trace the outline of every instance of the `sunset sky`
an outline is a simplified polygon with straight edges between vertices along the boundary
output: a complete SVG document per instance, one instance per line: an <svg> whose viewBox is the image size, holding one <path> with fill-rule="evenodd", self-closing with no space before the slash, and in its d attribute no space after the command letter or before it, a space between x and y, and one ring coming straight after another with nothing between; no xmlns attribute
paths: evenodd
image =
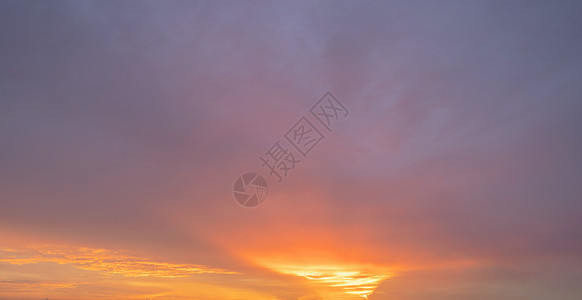
<svg viewBox="0 0 582 300"><path fill-rule="evenodd" d="M582 1L0 1L0 300L72 299L379 300L578 300L582 297ZM267 198L257 207L243 207L234 199L233 186L238 177L248 172L260 174L268 183ZM301 155L284 137L304 117L324 136L306 156ZM278 141L300 161L280 181L260 160ZM325 95L333 95L345 108L328 131L309 110Z"/></svg>

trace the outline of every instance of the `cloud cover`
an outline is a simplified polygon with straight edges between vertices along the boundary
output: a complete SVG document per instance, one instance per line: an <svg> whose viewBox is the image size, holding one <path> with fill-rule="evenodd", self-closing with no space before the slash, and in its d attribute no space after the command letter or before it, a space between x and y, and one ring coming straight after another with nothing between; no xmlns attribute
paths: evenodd
<svg viewBox="0 0 582 300"><path fill-rule="evenodd" d="M35 2L2 1L0 13L0 193L0 227L6 243L40 240L93 248L127 249L153 256L171 257L175 263L203 265L269 278L281 262L304 266L322 262L368 264L390 268L403 276L387 279L369 299L483 298L578 299L582 291L571 284L580 278L579 264L582 251L580 134L582 41L579 34L581 5L575 1L555 3L537 1L353 2L332 1L283 3L257 2ZM262 171L259 158L328 90L350 109L350 115L280 184L271 176L268 201L254 210L242 210L231 197L232 182L244 171ZM276 298L318 297L316 290L309 294L277 290Z"/></svg>

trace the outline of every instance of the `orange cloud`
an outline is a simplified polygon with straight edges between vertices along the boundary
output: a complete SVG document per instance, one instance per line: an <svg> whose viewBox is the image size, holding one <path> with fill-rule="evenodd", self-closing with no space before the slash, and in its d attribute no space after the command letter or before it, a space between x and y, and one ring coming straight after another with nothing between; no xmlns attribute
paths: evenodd
<svg viewBox="0 0 582 300"><path fill-rule="evenodd" d="M0 262L16 265L32 264L42 262L52 262L60 264L69 264L83 270L88 270L101 272L107 274L117 274L126 277L149 277L164 278L187 277L197 274L205 273L222 274L237 274L234 272L211 268L200 265L184 264L177 264L165 262L160 262L129 255L122 252L103 249L81 248L31 247L27 247L23 249L16 249L6 248L0 249Z"/></svg>
<svg viewBox="0 0 582 300"><path fill-rule="evenodd" d="M146 258L130 254L126 251L65 246L33 246L23 247L0 247L0 297L15 298L101 299L214 299L218 296L222 299L296 299L301 292L302 286L290 278L273 276L273 273L266 274L244 274L233 271L192 264L183 264Z"/></svg>

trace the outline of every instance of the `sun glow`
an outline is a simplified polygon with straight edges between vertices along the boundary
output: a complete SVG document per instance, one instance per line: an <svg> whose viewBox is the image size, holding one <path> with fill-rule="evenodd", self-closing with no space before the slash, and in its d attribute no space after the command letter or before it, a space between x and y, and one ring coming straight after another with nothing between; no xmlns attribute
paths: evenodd
<svg viewBox="0 0 582 300"><path fill-rule="evenodd" d="M381 281L393 276L390 272L369 266L343 266L329 265L321 266L307 265L301 266L279 265L271 265L272 270L285 274L289 274L299 276L307 279L312 283L334 289L340 290L344 295L351 296L357 296L362 298L366 298L373 293Z"/></svg>

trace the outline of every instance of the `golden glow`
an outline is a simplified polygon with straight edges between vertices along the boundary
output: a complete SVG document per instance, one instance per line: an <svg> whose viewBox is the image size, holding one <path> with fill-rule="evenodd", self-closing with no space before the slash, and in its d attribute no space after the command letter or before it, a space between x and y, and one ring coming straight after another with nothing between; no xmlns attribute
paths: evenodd
<svg viewBox="0 0 582 300"><path fill-rule="evenodd" d="M310 264L303 260L299 260L288 263L258 263L274 272L291 276L276 277L271 272L256 274L246 274L200 265L169 262L137 256L124 251L66 246L19 246L17 247L0 247L0 296L14 296L68 299L73 293L84 299L214 299L220 294L221 299L246 299L269 300L289 297L279 287L284 286L294 293L290 298L307 299L364 299L373 293L381 282L393 274L386 269L373 265L337 263L309 255L309 260L321 262L321 264ZM257 260L246 258L247 261L257 263Z"/></svg>
<svg viewBox="0 0 582 300"><path fill-rule="evenodd" d="M114 274L121 275L125 277L146 277L167 278L186 277L196 274L204 273L227 274L236 274L236 272L232 272L219 269L214 269L199 265L185 264L176 264L164 262L158 262L129 255L122 252L102 249L61 247L60 248L38 247L27 247L23 249L0 248L0 263L5 263L15 265L21 265L45 262L51 262L72 265L79 269L86 270L96 271L108 274Z"/></svg>
<svg viewBox="0 0 582 300"><path fill-rule="evenodd" d="M394 276L390 272L369 266L361 265L305 265L299 266L295 265L271 264L269 267L278 272L285 274L291 274L305 278L316 284L340 290L343 294L365 298L373 293L382 280Z"/></svg>
<svg viewBox="0 0 582 300"><path fill-rule="evenodd" d="M77 283L71 282L52 282L48 281L40 282L4 282L0 281L0 291L5 292L22 292L43 290L58 289L64 289L76 287Z"/></svg>
<svg viewBox="0 0 582 300"><path fill-rule="evenodd" d="M218 296L222 299L244 299L273 300L272 296L260 290L263 285L259 278L255 288L248 288L246 284L251 277L240 273L193 264L182 264L153 260L129 254L123 251L65 246L30 246L0 247L0 298L7 299L29 298L82 299L90 300L107 299L214 299Z"/></svg>

